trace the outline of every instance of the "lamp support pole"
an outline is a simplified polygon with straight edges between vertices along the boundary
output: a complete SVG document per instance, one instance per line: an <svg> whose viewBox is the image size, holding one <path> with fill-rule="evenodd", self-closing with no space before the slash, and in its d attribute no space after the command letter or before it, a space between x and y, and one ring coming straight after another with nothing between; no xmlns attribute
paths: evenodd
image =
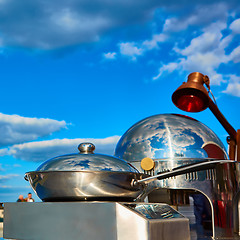
<svg viewBox="0 0 240 240"><path fill-rule="evenodd" d="M226 119L220 111L217 106L212 100L209 95L210 87L210 82L209 77L198 72L194 72L190 74L189 73L187 82L185 82L173 93L172 98L173 103L179 108L184 111L191 112L200 112L208 107L220 123L229 134L227 141L229 145L229 156L231 160L236 160L240 163L240 128L237 132L232 126ZM185 99L185 103L179 104L178 101L183 96L187 96L196 97L203 102L196 104L196 108L191 108L192 101L186 100ZM207 88L204 87L204 83ZM185 104L189 102L191 104Z"/></svg>
<svg viewBox="0 0 240 240"><path fill-rule="evenodd" d="M236 146L236 142L230 138L227 138L227 141L229 145L229 157L231 160L235 160ZM239 145L240 147L240 144Z"/></svg>
<svg viewBox="0 0 240 240"><path fill-rule="evenodd" d="M209 96L209 108L217 119L228 133L230 136L230 138L236 142L237 138L237 133L236 131L226 119L220 111L217 106L211 99Z"/></svg>
<svg viewBox="0 0 240 240"><path fill-rule="evenodd" d="M230 139L228 139L229 149L229 156L231 160L235 160L236 156L236 149L237 151L237 158L236 160L240 162L240 130L236 131L232 126L226 119L220 111L217 106L212 100L209 96L209 108L211 111L221 124L228 133L230 137Z"/></svg>
<svg viewBox="0 0 240 240"><path fill-rule="evenodd" d="M237 132L237 161L240 162L240 129L238 129Z"/></svg>

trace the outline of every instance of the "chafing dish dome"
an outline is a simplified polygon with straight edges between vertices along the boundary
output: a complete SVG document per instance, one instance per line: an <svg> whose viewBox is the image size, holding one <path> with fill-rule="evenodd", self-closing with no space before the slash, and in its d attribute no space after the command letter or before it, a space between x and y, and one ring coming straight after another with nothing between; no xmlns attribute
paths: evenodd
<svg viewBox="0 0 240 240"><path fill-rule="evenodd" d="M227 159L228 157L223 144L214 132L202 123L192 118L186 116L174 114L159 114L144 119L138 122L128 129L120 139L115 150L115 156L130 162L133 161L139 161L146 157L153 159L171 159L176 158L180 159L193 158L206 158Z"/></svg>
<svg viewBox="0 0 240 240"><path fill-rule="evenodd" d="M97 154L93 153L95 146L91 143L83 143L78 146L80 152L75 154L71 154L59 156L48 160L39 166L36 171L102 171L125 172L134 172L138 173L138 170L133 167L132 165L127 162L116 157L111 156L102 154Z"/></svg>

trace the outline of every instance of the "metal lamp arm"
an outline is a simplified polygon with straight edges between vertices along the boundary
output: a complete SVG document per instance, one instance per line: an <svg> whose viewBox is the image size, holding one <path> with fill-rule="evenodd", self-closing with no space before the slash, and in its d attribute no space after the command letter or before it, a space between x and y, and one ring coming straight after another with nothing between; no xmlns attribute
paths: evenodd
<svg viewBox="0 0 240 240"><path fill-rule="evenodd" d="M214 103L210 97L209 98L209 108L211 111L221 124L228 133L230 135L231 139L235 141L236 143L237 137L237 133L236 131L232 126L226 119L220 111L216 104Z"/></svg>
<svg viewBox="0 0 240 240"><path fill-rule="evenodd" d="M227 139L229 146L229 157L231 160L235 160L237 154L237 161L240 162L240 130L236 131L232 126L226 119L220 111L217 106L212 100L209 96L209 108L211 111L221 124L228 133L230 137L230 139ZM236 153L236 149L237 147L237 151Z"/></svg>

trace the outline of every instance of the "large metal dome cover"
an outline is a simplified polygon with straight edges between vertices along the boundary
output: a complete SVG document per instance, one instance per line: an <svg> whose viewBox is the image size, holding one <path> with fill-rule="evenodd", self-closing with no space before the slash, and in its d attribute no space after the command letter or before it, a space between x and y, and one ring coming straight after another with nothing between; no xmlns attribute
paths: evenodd
<svg viewBox="0 0 240 240"><path fill-rule="evenodd" d="M192 118L186 116L174 114L159 114L144 119L138 122L128 129L120 139L115 150L115 156L130 162L135 161L139 161L146 157L153 159L194 158L211 158L224 159L228 158L223 144L214 132L202 123Z"/></svg>

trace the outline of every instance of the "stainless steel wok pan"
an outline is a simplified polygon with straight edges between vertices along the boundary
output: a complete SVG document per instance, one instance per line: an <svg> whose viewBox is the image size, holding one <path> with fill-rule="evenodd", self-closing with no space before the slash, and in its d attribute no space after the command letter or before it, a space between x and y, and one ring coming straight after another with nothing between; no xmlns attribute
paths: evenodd
<svg viewBox="0 0 240 240"><path fill-rule="evenodd" d="M45 162L38 167L36 171L26 173L25 179L29 181L33 189L42 201L57 201L88 200L99 200L103 199L108 200L112 200L117 199L127 201L137 198L143 192L144 184L133 186L133 181L139 180L147 176L139 173L132 165L125 161L115 157L106 155L93 153L95 146L90 143L81 143L78 148L81 153L59 156Z"/></svg>
<svg viewBox="0 0 240 240"><path fill-rule="evenodd" d="M68 161L68 168L70 163L69 160L74 155L65 155L64 157L60 157L60 164L59 163L59 157L53 159L42 165L35 171L26 173L25 179L29 181L36 194L44 201L63 201L102 200L109 201L107 200L120 201L132 201L138 199L143 195L154 190L154 187L149 187L148 183L158 179L162 179L179 175L194 171L198 171L213 168L218 164L232 162L234 162L229 160L210 160L188 165L178 168L176 168L171 171L160 173L154 176L149 177L149 175L138 173L135 168L130 165L130 168L127 162L118 162L119 160L114 159L114 163L126 165L127 170L119 171L106 171L106 163L104 166L105 171L101 170L97 171L92 170L88 171L84 170L59 170L59 167L62 163L63 159ZM83 161L86 161L86 157L90 157L88 153L83 159L78 165L83 165ZM57 170L53 170L57 166L53 167L55 163L58 167ZM91 168L94 169L96 165L95 162Z"/></svg>
<svg viewBox="0 0 240 240"><path fill-rule="evenodd" d="M90 201L92 200L131 201L139 197L144 192L145 184L134 184L134 182L142 179L147 176L139 173L125 172L82 171L51 171L47 172L35 171L26 173L25 177L26 181L28 179L32 187L41 200L46 201L79 201L86 200Z"/></svg>

